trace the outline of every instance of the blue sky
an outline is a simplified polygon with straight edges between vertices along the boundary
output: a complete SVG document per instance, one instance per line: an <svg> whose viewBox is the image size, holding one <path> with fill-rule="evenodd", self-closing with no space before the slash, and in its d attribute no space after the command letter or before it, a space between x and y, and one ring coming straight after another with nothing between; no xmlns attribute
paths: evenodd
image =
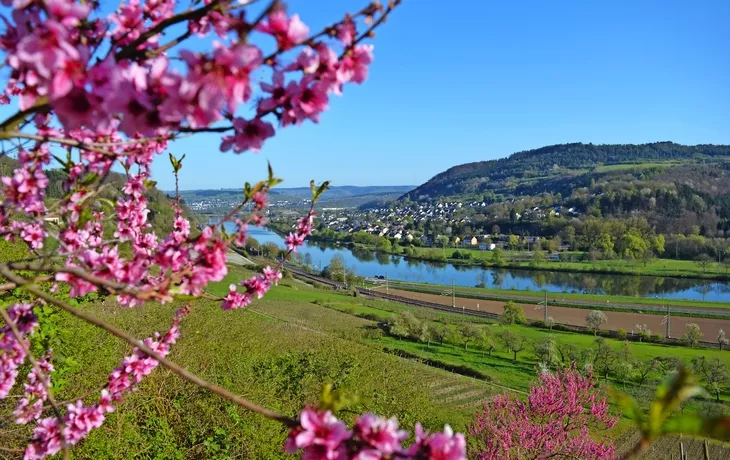
<svg viewBox="0 0 730 460"><path fill-rule="evenodd" d="M332 180L335 185L418 185L451 165L506 156L517 151L565 142L634 143L669 140L681 143L730 143L730 39L727 31L730 3L726 0L693 2L668 0L595 2L538 1L504 2L481 0L447 2L436 0L405 0L375 38L375 60L366 84L346 86L343 98L334 97L320 123L282 129L258 154L219 153L220 135L203 135L172 143L171 152L187 155L181 178L181 188L235 188L264 177L268 159L286 186L303 186L311 180ZM366 3L354 0L293 0L288 3L314 31ZM162 189L171 189L173 180L166 154L156 161L154 175Z"/></svg>

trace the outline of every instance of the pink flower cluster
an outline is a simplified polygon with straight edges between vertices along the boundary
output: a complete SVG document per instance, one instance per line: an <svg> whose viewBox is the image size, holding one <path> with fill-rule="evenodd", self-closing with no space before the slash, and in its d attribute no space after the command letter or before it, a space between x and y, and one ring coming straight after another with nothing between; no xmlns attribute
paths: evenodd
<svg viewBox="0 0 730 460"><path fill-rule="evenodd" d="M44 376L39 376L34 366L27 376L27 382L24 386L24 394L17 407L13 413L16 423L25 424L40 417L45 402L48 396L47 390L50 386L50 375L54 370L53 365L49 362L50 356L46 356L38 360L38 365Z"/></svg>
<svg viewBox="0 0 730 460"><path fill-rule="evenodd" d="M14 385L18 374L18 368L24 363L27 356L24 350L30 345L25 337L32 334L38 325L38 321L36 316L32 310L32 305L21 303L12 305L7 308L7 314L11 320L16 326L20 335L23 339L23 343L18 342L9 325L4 325L0 330L0 349L3 353L0 356L0 399L6 398Z"/></svg>
<svg viewBox="0 0 730 460"><path fill-rule="evenodd" d="M469 430L478 445L477 459L507 459L515 456L547 458L555 456L588 459L611 459L615 457L614 445L608 440L596 441L587 430L592 426L600 430L608 430L616 424L617 418L610 415L605 397L600 394L591 375L583 376L572 367L554 374L540 374L540 384L531 387L527 402L523 402L507 393L490 399Z"/></svg>
<svg viewBox="0 0 730 460"><path fill-rule="evenodd" d="M303 245L306 238L308 236L312 233L312 226L314 218L316 214L312 209L307 215L298 220L295 232L290 232L285 239L285 243L289 251L296 251L298 247Z"/></svg>
<svg viewBox="0 0 730 460"><path fill-rule="evenodd" d="M290 453L303 452L302 458L309 460L379 460L391 458L447 460L466 460L466 442L463 434L455 434L447 424L443 432L430 434L422 429L420 424L416 424L416 436L415 443L406 449L401 444L408 436L408 432L399 429L397 421L393 418L384 419L372 414L365 414L357 419L353 430L348 430L345 424L337 419L330 411L318 411L306 408L300 415L299 426L291 430L284 447L285 451Z"/></svg>
<svg viewBox="0 0 730 460"><path fill-rule="evenodd" d="M260 300L273 285L277 285L282 276L279 271L268 266L263 271L263 273L255 275L241 282L241 286L245 288L245 292L239 292L234 284L229 285L229 292L225 297L221 307L225 310L229 310L243 308L250 304L254 295Z"/></svg>
<svg viewBox="0 0 730 460"><path fill-rule="evenodd" d="M133 390L135 385L152 372L160 363L136 347L130 356L123 358L121 365L110 374L106 388L102 390L99 400L96 404L86 405L80 400L68 405L66 414L62 417L61 424L55 415L40 420L34 430L33 439L26 449L24 459L40 459L58 452L62 449L63 442L70 446L74 445L86 438L92 430L101 426L105 419L105 414L114 411L112 403L120 401L126 391ZM144 339L145 345L163 357L169 355L169 349L179 338L179 325L184 316L189 313L189 307L185 306L176 312L171 328L163 335L155 334L154 338ZM37 418L37 415L27 419Z"/></svg>

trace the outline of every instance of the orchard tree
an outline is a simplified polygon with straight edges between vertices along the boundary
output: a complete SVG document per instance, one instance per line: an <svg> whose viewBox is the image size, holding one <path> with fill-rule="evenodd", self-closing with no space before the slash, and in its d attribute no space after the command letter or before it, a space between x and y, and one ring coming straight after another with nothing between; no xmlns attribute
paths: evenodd
<svg viewBox="0 0 730 460"><path fill-rule="evenodd" d="M481 331L480 336L479 334L478 341L479 345L483 352L486 351L490 357L496 348L495 339L489 331Z"/></svg>
<svg viewBox="0 0 730 460"><path fill-rule="evenodd" d="M508 301L504 306L503 314L501 319L502 323L506 325L517 324L525 324L527 321L524 310L520 305L513 301Z"/></svg>
<svg viewBox="0 0 730 460"><path fill-rule="evenodd" d="M685 327L685 334L682 335L681 340L687 345L693 348L699 344L699 340L704 336L698 324L694 323L688 323Z"/></svg>
<svg viewBox="0 0 730 460"><path fill-rule="evenodd" d="M610 374L614 371L617 364L620 360L620 354L615 350L611 346L605 338L600 337L596 339L593 357L593 367L599 376L602 374L605 378L607 380Z"/></svg>
<svg viewBox="0 0 730 460"><path fill-rule="evenodd" d="M719 358L707 359L705 356L693 358L691 365L692 369L696 375L698 375L708 390L715 394L717 402L719 402L721 392L725 390L730 383L730 371L727 362Z"/></svg>
<svg viewBox="0 0 730 460"><path fill-rule="evenodd" d="M659 361L655 359L643 361L639 360L635 360L633 364L633 377L635 382L638 386L642 386L650 377L652 373L656 372L659 366Z"/></svg>
<svg viewBox="0 0 730 460"><path fill-rule="evenodd" d="M634 331L639 337L639 341L641 342L650 338L651 338L652 332L650 328L645 324L636 324L634 330Z"/></svg>
<svg viewBox="0 0 730 460"><path fill-rule="evenodd" d="M291 430L284 449L311 458L386 456L401 451L405 436L394 421L367 414L356 418L352 431L332 414L332 400L304 410L295 418L261 407L184 369L167 358L178 337L190 307L181 307L167 331L142 340L97 318L93 309L78 309L61 297L80 298L91 293L116 299L120 306L130 308L206 296L227 311L246 307L278 283L285 258L236 285L220 298L204 291L209 283L221 281L227 274L226 261L229 245L245 246L249 227L264 225L269 192L279 181L270 166L265 180L243 184L240 202L217 224L193 229L184 215L178 187L185 156L168 155L176 182L170 231L160 232L150 224L153 159L167 151L178 138L203 134L218 137L221 152L257 152L282 129L318 120L332 98L343 94L349 85L364 83L373 57L373 45L365 43L401 1L370 4L313 33L297 14L290 14L281 1L209 0L188 2L124 0L117 6L100 2L64 0L4 1L2 48L5 82L0 102L7 106L0 127L3 155L13 158L13 171L0 180L0 232L5 240L22 241L28 248L27 256L0 264L3 291L25 291L23 299L1 308L3 352L0 362L0 398L18 395L13 421L33 427L24 457L41 458L65 451L86 438L157 365L239 406L279 422ZM129 343L134 349L108 377L103 388L60 407L53 396L55 355L35 356L28 347L39 329L39 308L62 310ZM465 438L449 430L429 435L419 428L409 456L465 458ZM328 185L312 186L312 207L285 239L288 255L300 248L313 229L314 205ZM19 371L28 369L27 383L14 390ZM225 222L233 225L230 233L223 230Z"/></svg>
<svg viewBox="0 0 730 460"><path fill-rule="evenodd" d="M470 324L467 323L462 325L459 329L459 334L461 343L463 343L465 352L468 349L468 343L478 341L480 335L480 331Z"/></svg>
<svg viewBox="0 0 730 460"><path fill-rule="evenodd" d="M607 316L602 312L597 310L593 310L585 317L586 325L589 329L593 331L594 335L596 335L601 326L607 322Z"/></svg>
<svg viewBox="0 0 730 460"><path fill-rule="evenodd" d="M556 342L553 337L544 337L532 343L535 356L539 362L545 363L548 367L553 365L557 358Z"/></svg>
<svg viewBox="0 0 730 460"><path fill-rule="evenodd" d="M500 338L504 345L506 350L507 351L513 354L513 361L517 361L518 353L522 351L526 348L527 342L525 338L508 330L504 330L500 335Z"/></svg>
<svg viewBox="0 0 730 460"><path fill-rule="evenodd" d="M552 316L548 316L545 321L545 327L549 328L551 331L555 325L555 321L553 317Z"/></svg>
<svg viewBox="0 0 730 460"><path fill-rule="evenodd" d="M563 458L602 459L615 457L615 449L610 437L604 434L616 424L618 419L610 414L605 395L601 393L592 375L582 376L573 366L555 374L545 373L539 375L539 383L532 385L525 402L509 393L490 398L468 430L474 445L470 452L474 458L494 459L511 458ZM589 436L589 426L594 429Z"/></svg>

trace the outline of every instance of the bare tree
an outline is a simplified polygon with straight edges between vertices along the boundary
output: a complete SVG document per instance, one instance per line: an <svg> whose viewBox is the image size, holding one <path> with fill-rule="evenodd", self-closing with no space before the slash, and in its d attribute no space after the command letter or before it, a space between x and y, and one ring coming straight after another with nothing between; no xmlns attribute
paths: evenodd
<svg viewBox="0 0 730 460"><path fill-rule="evenodd" d="M723 329L719 329L718 334L716 339L719 345L719 348L721 352L723 350L723 346L728 345L729 341L726 337L726 335Z"/></svg>

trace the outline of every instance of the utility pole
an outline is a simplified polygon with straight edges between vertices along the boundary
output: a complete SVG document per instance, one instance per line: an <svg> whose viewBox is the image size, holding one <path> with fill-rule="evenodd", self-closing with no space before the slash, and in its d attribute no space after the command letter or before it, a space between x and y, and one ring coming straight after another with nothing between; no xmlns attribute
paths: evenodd
<svg viewBox="0 0 730 460"><path fill-rule="evenodd" d="M544 303L545 301L544 316L544 322L547 323L548 313L548 293L546 289L545 291L545 298Z"/></svg>
<svg viewBox="0 0 730 460"><path fill-rule="evenodd" d="M671 304L667 303L667 319L666 334L667 338L671 338L671 329L670 325L671 319L670 305Z"/></svg>
<svg viewBox="0 0 730 460"><path fill-rule="evenodd" d="M346 267L347 266L343 267L343 280L345 288L346 290L347 288L347 271Z"/></svg>
<svg viewBox="0 0 730 460"><path fill-rule="evenodd" d="M454 308L456 307L455 302L455 293L454 282L452 279L452 307Z"/></svg>

